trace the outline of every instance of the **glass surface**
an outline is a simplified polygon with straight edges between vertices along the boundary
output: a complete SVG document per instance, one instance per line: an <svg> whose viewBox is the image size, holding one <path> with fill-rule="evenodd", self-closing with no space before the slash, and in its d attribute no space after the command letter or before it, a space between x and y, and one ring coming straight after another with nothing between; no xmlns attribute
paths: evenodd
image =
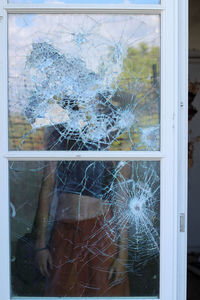
<svg viewBox="0 0 200 300"><path fill-rule="evenodd" d="M160 221L160 163L156 161L149 162L145 161L109 161L69 161L33 162L19 161L9 163L10 205L11 281L11 296L42 297L92 297L105 296L157 297L159 293L159 261Z"/></svg>
<svg viewBox="0 0 200 300"><path fill-rule="evenodd" d="M160 15L108 15L92 14L88 15L74 14L29 15L13 14L9 16L9 27L8 31L9 41L9 150L159 150L160 143Z"/></svg>
<svg viewBox="0 0 200 300"><path fill-rule="evenodd" d="M20 3L29 4L27 3L38 4L45 3L45 4L49 3L53 4L54 3L75 4L160 4L160 0L8 0L8 3Z"/></svg>

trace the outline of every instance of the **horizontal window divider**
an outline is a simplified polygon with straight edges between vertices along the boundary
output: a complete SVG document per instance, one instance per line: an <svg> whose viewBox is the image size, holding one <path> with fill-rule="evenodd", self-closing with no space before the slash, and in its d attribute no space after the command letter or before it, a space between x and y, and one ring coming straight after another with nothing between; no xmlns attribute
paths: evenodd
<svg viewBox="0 0 200 300"><path fill-rule="evenodd" d="M137 151L139 152L121 151L122 152L116 151L73 151L75 152L69 151L43 151L39 152L31 151L24 151L22 152L12 151L4 155L4 158L14 161L22 161L45 160L50 161L56 160L54 161L67 160L149 160L147 161L155 160L159 160L165 157L162 153L158 151L152 152Z"/></svg>
<svg viewBox="0 0 200 300"><path fill-rule="evenodd" d="M164 5L133 5L135 4L129 5L123 5L125 4L119 5L120 4L112 5L84 5L78 5L62 4L56 3L58 4L51 4L45 5L41 4L8 4L4 6L8 13L65 13L99 13L97 14L104 13L118 13L123 14L134 13L141 14L139 13L146 14L159 14L164 9Z"/></svg>
<svg viewBox="0 0 200 300"><path fill-rule="evenodd" d="M97 297L99 298L93 297L82 297L76 298L78 297L73 297L73 300L87 300L91 299L96 300L96 299L101 300L111 299L120 300L160 300L160 298L150 297L114 297L116 298L110 297ZM39 299L39 297L12 297L13 300L35 300ZM60 297L42 297L41 300L58 300L59 298ZM65 298L60 298L62 299L72 299L68 297L63 297Z"/></svg>

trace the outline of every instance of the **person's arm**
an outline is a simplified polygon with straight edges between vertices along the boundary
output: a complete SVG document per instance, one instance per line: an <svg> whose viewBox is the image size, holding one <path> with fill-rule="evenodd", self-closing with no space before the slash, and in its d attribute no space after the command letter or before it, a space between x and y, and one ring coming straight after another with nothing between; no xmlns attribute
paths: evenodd
<svg viewBox="0 0 200 300"><path fill-rule="evenodd" d="M126 270L128 258L128 230L127 226L122 226L121 228L120 224L118 230L119 230L118 249L118 253L109 271L109 279L117 283L124 278L124 276L127 270ZM128 163L124 166L123 166L117 175L117 185L118 183L119 187L117 190L118 195L120 203L120 207L116 206L118 201L116 201L115 206L116 213L119 218L120 214L120 210L118 213L118 209L121 209L122 206L126 207L128 205L127 200L127 195L126 186L124 186L120 187L120 185L124 180L128 180L130 178L131 174L131 163ZM120 221L121 220L118 220L118 225Z"/></svg>
<svg viewBox="0 0 200 300"><path fill-rule="evenodd" d="M52 268L52 262L50 253L46 243L46 236L49 219L49 214L50 206L55 180L55 173L57 162L49 161L47 166L44 172L40 191L35 225L36 227L36 234L35 251L36 253L35 258L36 264L43 276L49 276L48 267Z"/></svg>

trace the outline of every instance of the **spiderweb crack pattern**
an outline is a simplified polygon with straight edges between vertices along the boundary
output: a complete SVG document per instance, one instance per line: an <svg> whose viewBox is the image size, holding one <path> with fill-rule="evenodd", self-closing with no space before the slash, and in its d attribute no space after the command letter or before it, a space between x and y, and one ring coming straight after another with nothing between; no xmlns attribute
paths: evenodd
<svg viewBox="0 0 200 300"><path fill-rule="evenodd" d="M83 195L92 190L93 184L97 190L98 184L102 189L101 197L102 199L102 205L107 208L103 215L102 226L97 231L95 230L88 236L87 245L84 243L75 245L84 251L86 250L93 253L97 257L100 250L102 256L104 252L104 240L108 240L117 247L122 247L122 250L128 251L131 255L129 261L125 263L127 271L134 271L148 261L159 254L159 213L160 193L159 162L139 161L122 161L116 162L94 161L86 161L82 166L84 171L84 175L78 186L76 181L76 187L80 203ZM68 176L77 171L77 167L81 165L76 161L62 161L57 163L56 168L52 171L56 173L56 181L57 183L51 196L52 200L50 217L49 222L49 234L56 219L56 207L54 195L59 198L59 194L64 191L66 184L73 185L73 179ZM13 184L18 185L24 180L25 173L29 173L33 178L31 190L34 185L37 189L36 179L39 175L47 167L49 163L37 162L37 168L30 167L27 162L21 163L13 162L10 166L11 177ZM23 205L18 204L17 209L12 202L11 207L12 218L22 221L20 216L28 202L23 202ZM100 175L89 184L88 183L94 175L96 168L101 169L104 174L104 181L102 186L102 176ZM129 232L123 244L119 245L120 236L128 230ZM122 171L125 167L129 172L128 177L124 175ZM95 247L102 242L102 248ZM32 226L28 222L26 226ZM69 262L67 256L65 262ZM67 204L65 210L68 210ZM99 211L102 211L100 206ZM77 253L77 260L79 256ZM107 255L105 250L105 256Z"/></svg>
<svg viewBox="0 0 200 300"><path fill-rule="evenodd" d="M76 29L68 28L59 21L50 39L51 33L31 43L31 47L25 57L25 70L24 77L29 84L24 85L22 94L27 95L18 98L18 104L24 106L23 115L32 129L22 137L19 150L30 134L45 127L45 137L48 150L82 150L110 150L115 143L117 148L120 144L125 135L129 150L159 150L159 137L160 133L159 118L159 82L152 83L151 75L139 78L140 72L135 75L132 57L137 49L132 47L133 41L137 42L137 34L145 24L144 20L140 22L134 33L126 37L126 27L137 16L82 16L83 24L78 24ZM82 197L88 194L102 200L98 211L102 219L100 228L92 228L86 240L77 242L73 247L77 254L72 258L71 254L62 257L57 265L58 270L63 264L72 263L76 266L81 257L84 262L86 256L95 259L99 257L104 261L108 259L110 255L107 251L111 244L115 246L113 255L117 255L122 251L129 252L129 259L119 262L125 265L124 273L133 272L159 254L159 222L160 185L159 162L141 161L132 161L107 162L106 161L59 161L51 171L55 176L53 191L50 195L51 205L47 240L51 233L52 227L56 221L57 204L61 193L75 193L79 195L78 216L80 216ZM12 220L21 226L19 231L13 231L14 239L20 238L20 231L24 231L25 227L31 228L33 220L23 218L27 208L38 206L31 195L35 189L38 196L42 184L49 179L50 173L43 177L44 172L51 162L34 162L33 164L25 162L11 162L10 167L11 189L18 188L18 195L12 193L13 197L10 203ZM104 23L108 25L113 24L117 26L119 17L122 22L120 35L115 38L104 38L102 27ZM57 33L65 35L65 42L71 46L65 51L54 38ZM86 52L91 48L98 57L93 66L89 64L87 60L95 60L95 57L87 57ZM23 199L19 189L27 174L29 180L23 185L26 191ZM150 123L145 120L154 113L157 121ZM81 282L85 288L92 289L97 287ZM64 242L72 243L72 239L68 237L63 237ZM98 265L96 271L109 272ZM73 189L65 191L66 187L69 182ZM83 270L84 265L76 269L77 274ZM81 236L77 222L76 234ZM147 51L144 44L140 51ZM66 203L65 211L70 210ZM90 26L85 26L86 22L90 22ZM100 176L95 176L97 169ZM123 235L123 243L119 242ZM77 173L81 174L79 179Z"/></svg>
<svg viewBox="0 0 200 300"><path fill-rule="evenodd" d="M108 80L105 80L105 73L102 79L102 77L87 69L83 60L79 58L61 56L54 47L44 42L44 43L33 44L33 49L31 53L27 58L27 67L31 73L31 78L35 85L35 89L31 93L28 105L25 109L25 116L34 129L43 126L54 126L59 131L57 124L62 124L63 129L60 135L70 140L81 139L83 143L88 144L95 145L99 151L100 145L104 144L105 149L109 147L118 136L125 130L134 124L135 118L129 107L124 110L113 105L110 101L111 97L115 93L115 89L111 88L108 84ZM118 55L118 48L114 50L113 59L113 64L118 63L121 52ZM107 86L102 88L103 80L107 82ZM127 123L127 116L129 118Z"/></svg>
<svg viewBox="0 0 200 300"><path fill-rule="evenodd" d="M24 81L24 87L22 88L13 82L12 86L18 89L13 97L17 106L10 106L11 114L14 107L18 111L24 106L23 115L32 128L22 138L18 149L21 149L30 135L41 129L46 128L46 132L56 129L60 135L60 140L53 142L48 150L59 150L58 145L63 139L72 140L80 139L85 145L87 150L109 150L114 145L114 149L120 147L121 140L129 150L159 150L159 120L151 121L146 120L152 115L159 119L159 81L155 72L152 83L151 68L145 72L145 76L140 78L140 72L142 73L145 66L141 66L141 71L134 75L136 66L132 66L135 53L132 48L135 42L137 48L143 31L147 29L146 16L113 16L81 15L80 17L76 16L76 24L64 24L59 20L53 21L54 27L52 32L40 33L41 37L33 39L28 51L24 53L25 67L24 74L19 74L22 80L20 84ZM110 26L119 26L119 35L104 32ZM158 39L153 28L149 38L151 44ZM136 24L130 33L130 26L132 22ZM144 56L149 52L143 47ZM59 48L58 34L62 42ZM27 27L32 26L27 24L28 20L24 21ZM13 79L10 78L10 85ZM74 148L69 150L79 150Z"/></svg>

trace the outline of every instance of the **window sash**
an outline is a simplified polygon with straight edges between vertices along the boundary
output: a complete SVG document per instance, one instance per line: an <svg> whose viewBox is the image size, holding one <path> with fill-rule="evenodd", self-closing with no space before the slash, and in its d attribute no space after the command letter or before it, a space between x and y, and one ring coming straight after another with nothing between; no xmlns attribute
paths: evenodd
<svg viewBox="0 0 200 300"><path fill-rule="evenodd" d="M1 184L0 191L2 196L1 207L2 216L0 219L0 228L2 228L0 235L0 239L2 244L1 267L1 279L2 287L1 294L2 298L6 300L10 299L9 235L9 204L8 200L9 196L8 177L8 161L13 160L50 160L81 159L130 160L156 160L160 161L161 167L161 207L160 214L161 226L160 242L161 246L160 255L160 300L177 300L177 236L178 232L177 205L177 185L178 135L178 41L178 8L179 0L168 0L159 5L130 5L125 7L107 6L102 7L90 5L86 7L80 6L76 7L67 5L12 5L5 3L8 1L4 0L0 5L0 44L3 48L1 52L0 63L1 68L0 77L0 90L2 102L1 108L0 127L2 131L1 137L0 162L0 174ZM153 152L143 151L134 151L124 152L118 151L88 152L84 152L30 151L8 151L8 127L7 78L8 74L7 65L7 13L41 13L49 13L121 13L138 13L161 14L161 125L161 150ZM20 296L14 299L22 299ZM151 299L158 299L153 296ZM145 297L142 299L150 299ZM186 57L183 55L182 59Z"/></svg>
<svg viewBox="0 0 200 300"><path fill-rule="evenodd" d="M24 13L29 11L38 10L41 12L47 13L50 9L52 13L57 13L59 12L64 13L69 11L70 10L81 10L82 13L85 13L85 11L97 10L101 13L103 12L100 10L105 10L112 11L110 10L120 11L120 13L133 11L131 10L138 11L161 10L165 9L165 4L166 0L160 0L161 4L129 4L125 3L121 4L66 4L60 3L52 4L54 3L35 4L31 3L27 4L17 3L13 4L9 4L7 0L2 0L4 8L10 13L15 13L19 11Z"/></svg>

